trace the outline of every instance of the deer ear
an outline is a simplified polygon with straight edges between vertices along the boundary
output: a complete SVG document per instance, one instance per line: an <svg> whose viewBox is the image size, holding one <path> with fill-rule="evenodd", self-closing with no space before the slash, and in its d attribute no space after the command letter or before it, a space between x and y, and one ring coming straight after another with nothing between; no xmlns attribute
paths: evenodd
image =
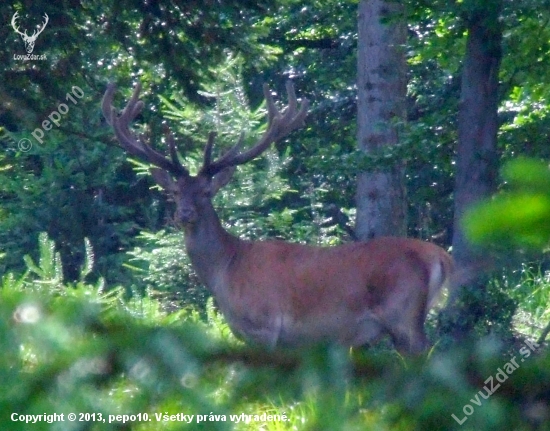
<svg viewBox="0 0 550 431"><path fill-rule="evenodd" d="M221 188L227 184L231 179L236 169L236 166L230 166L225 168L218 173L212 178L211 187L211 193L213 197L219 190Z"/></svg>
<svg viewBox="0 0 550 431"><path fill-rule="evenodd" d="M150 171L156 183L161 186L164 190L169 191L173 190L175 187L175 183L174 181L168 172L162 169L158 168L151 168Z"/></svg>

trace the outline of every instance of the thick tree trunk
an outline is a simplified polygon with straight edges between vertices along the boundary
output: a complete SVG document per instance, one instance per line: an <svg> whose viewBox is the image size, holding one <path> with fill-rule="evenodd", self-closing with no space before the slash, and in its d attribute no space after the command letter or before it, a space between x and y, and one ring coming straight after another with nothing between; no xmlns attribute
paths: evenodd
<svg viewBox="0 0 550 431"><path fill-rule="evenodd" d="M454 340L459 340L471 333L477 323L485 317L487 301L486 291L487 277L479 271L484 265L485 257L472 247L465 238L461 223L465 211L478 201L488 197L495 189L497 166L497 154L496 150L498 123L497 115L498 103L498 77L501 58L501 42L502 38L499 20L499 15L502 4L499 0L481 5L467 17L468 33L462 76L456 168L454 227L453 240L453 256L460 278L468 280L465 286L455 285L465 280L455 280L448 305L439 318L439 330L441 334L449 334Z"/></svg>
<svg viewBox="0 0 550 431"><path fill-rule="evenodd" d="M501 34L498 19L500 8L496 6L499 2L480 8L470 19L468 36L462 78L461 97L459 113L458 148L457 148L453 245L453 257L459 267L472 267L481 258L466 240L461 225L463 214L471 205L488 196L495 190L495 182L497 170L497 155L496 151L498 124L497 112L498 106L498 77L501 58Z"/></svg>
<svg viewBox="0 0 550 431"><path fill-rule="evenodd" d="M362 0L359 5L358 28L358 144L360 149L368 154L374 154L384 147L397 144L399 140L397 124L405 120L406 74L406 64L404 50L406 38L406 25L397 15L401 8L399 3L380 0ZM406 235L406 206L403 167L398 161L394 166L376 168L358 175L356 201L357 208L356 234L359 239L364 240L386 235L401 236Z"/></svg>

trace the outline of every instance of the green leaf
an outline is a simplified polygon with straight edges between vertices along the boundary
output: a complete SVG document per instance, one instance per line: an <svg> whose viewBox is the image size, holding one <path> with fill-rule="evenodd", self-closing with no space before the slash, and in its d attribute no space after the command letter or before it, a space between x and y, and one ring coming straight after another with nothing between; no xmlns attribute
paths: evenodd
<svg viewBox="0 0 550 431"><path fill-rule="evenodd" d="M473 243L480 244L494 243L515 244L530 247L543 247L550 243L550 196L539 193L505 193L496 197L491 201L481 203L466 214L463 222L466 235Z"/></svg>
<svg viewBox="0 0 550 431"><path fill-rule="evenodd" d="M532 191L539 191L543 193L550 193L550 170L547 163L532 159L524 158L518 158L505 165L502 170L502 177L513 186L517 188L523 188Z"/></svg>
<svg viewBox="0 0 550 431"><path fill-rule="evenodd" d="M84 264L80 272L80 280L83 281L87 275L88 275L92 272L94 264L94 252L90 241L88 238L84 238L85 254L85 259Z"/></svg>

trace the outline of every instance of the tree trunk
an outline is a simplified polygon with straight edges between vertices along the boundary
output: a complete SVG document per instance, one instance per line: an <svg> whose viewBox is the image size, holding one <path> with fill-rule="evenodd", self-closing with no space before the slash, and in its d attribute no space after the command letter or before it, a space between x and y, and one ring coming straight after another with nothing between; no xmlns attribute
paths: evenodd
<svg viewBox="0 0 550 431"><path fill-rule="evenodd" d="M482 4L472 11L467 19L468 33L462 76L456 168L454 227L453 240L453 256L459 274L468 281L465 286L454 285L450 293L448 305L439 318L439 333L450 335L452 339L459 340L470 334L477 324L486 317L487 305L491 301L486 292L487 276L480 271L486 258L468 242L464 235L461 223L465 211L478 201L488 197L495 189L497 166L497 154L496 149L498 125L497 111L498 107L498 77L501 58L501 47L502 35L498 18L503 3L496 1ZM465 280L454 280L458 283Z"/></svg>
<svg viewBox="0 0 550 431"><path fill-rule="evenodd" d="M398 14L403 8L396 2L388 2L381 0L362 0L359 5L358 24L358 147L366 153L373 155L388 146L396 145L399 141L398 123L405 121L406 73L406 63L404 49L406 38L406 25ZM361 241L381 236L402 236L406 234L406 207L403 166L399 161L388 167L375 167L367 172L363 172L358 175L356 201L357 208L356 235Z"/></svg>
<svg viewBox="0 0 550 431"><path fill-rule="evenodd" d="M500 11L500 2L495 1L479 8L471 14L468 24L468 35L462 77L461 97L459 115L458 143L456 165L455 201L453 247L453 255L458 267L471 267L479 261L480 256L467 241L461 226L462 218L465 211L478 201L489 196L495 189L497 166L497 155L496 151L498 124L497 112L498 106L498 77L501 58L501 32L498 18Z"/></svg>

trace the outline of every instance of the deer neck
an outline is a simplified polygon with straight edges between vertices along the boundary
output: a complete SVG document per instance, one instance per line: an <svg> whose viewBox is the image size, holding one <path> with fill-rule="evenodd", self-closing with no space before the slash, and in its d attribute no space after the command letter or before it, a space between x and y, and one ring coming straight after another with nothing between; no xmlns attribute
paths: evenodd
<svg viewBox="0 0 550 431"><path fill-rule="evenodd" d="M223 228L213 206L210 206L201 211L197 222L191 225L185 226L185 243L187 252L192 264L200 279L212 293L215 293L223 277L224 272L237 252L242 241L238 238L232 235Z"/></svg>

